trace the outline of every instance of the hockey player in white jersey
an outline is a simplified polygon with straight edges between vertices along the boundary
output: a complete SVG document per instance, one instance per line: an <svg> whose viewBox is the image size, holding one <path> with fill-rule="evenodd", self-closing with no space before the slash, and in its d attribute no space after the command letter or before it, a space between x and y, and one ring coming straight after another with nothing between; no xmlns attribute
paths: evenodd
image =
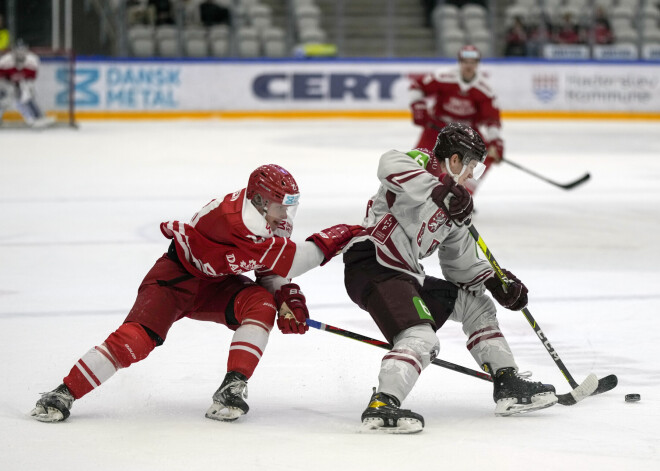
<svg viewBox="0 0 660 471"><path fill-rule="evenodd" d="M469 178L478 178L483 171L487 148L480 137L470 126L451 122L439 134L433 151L418 149L405 153L394 150L386 152L380 159L377 175L382 185L369 202L363 226L367 227L370 235L353 239L350 249L344 254L346 290L352 300L369 313L393 348L382 359L378 382L368 406L362 415L363 429L395 433L412 433L421 431L424 425L422 415L399 407L412 389L422 371L438 354L440 345L435 333L448 319L460 322L467 337L467 347L475 361L494 378L495 415L503 416L534 411L554 405L557 401L554 386L527 380L520 375L511 350L499 327L495 305L486 291L505 308L518 311L527 305L527 287L508 270L504 270L511 282L505 290L487 261L478 258L475 243L466 227L473 208L472 198L463 185ZM426 275L419 260L437 252L444 280Z"/></svg>
<svg viewBox="0 0 660 471"><path fill-rule="evenodd" d="M12 50L0 57L0 124L5 110L14 105L25 121L31 127L40 128L48 126L54 123L54 119L43 114L36 101L35 82L40 64L38 56L30 51L21 41L17 41Z"/></svg>

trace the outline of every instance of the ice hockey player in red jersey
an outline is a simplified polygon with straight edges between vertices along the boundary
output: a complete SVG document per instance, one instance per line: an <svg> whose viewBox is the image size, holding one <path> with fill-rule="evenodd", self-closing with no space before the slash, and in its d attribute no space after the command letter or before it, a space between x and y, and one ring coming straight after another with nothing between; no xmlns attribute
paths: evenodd
<svg viewBox="0 0 660 471"><path fill-rule="evenodd" d="M28 125L37 128L45 127L53 124L54 119L43 115L36 101L35 82L38 72L40 61L37 55L29 51L27 47L19 40L12 50L0 57L0 124L2 120L4 111L14 105Z"/></svg>
<svg viewBox="0 0 660 471"><path fill-rule="evenodd" d="M346 290L350 297L359 307L368 312L393 348L382 358L377 387L361 417L364 430L391 433L414 433L423 430L424 418L419 414L400 407L414 386L422 371L438 354L440 345L435 332L448 320L460 322L467 337L467 348L478 365L494 377L495 415L502 416L531 412L554 405L558 401L553 386L527 380L519 371L515 359L498 323L495 304L488 293L502 306L511 310L521 310L527 303L527 287L508 270L504 270L511 283L504 290L488 261L479 259L475 243L466 226L473 209L472 196L463 186L470 178L478 179L483 172L486 148L478 134L466 125L452 122L440 131L434 150L416 149L407 153L391 150L381 156L377 173L381 185L368 204L364 222L365 233L353 239L344 254ZM444 279L427 275L420 261L436 253Z"/></svg>
<svg viewBox="0 0 660 471"><path fill-rule="evenodd" d="M302 243L295 243L290 238L300 195L297 183L288 171L276 164L259 166L250 176L247 187L208 203L188 223L173 221L161 223L161 231L171 241L168 251L157 260L140 285L135 303L120 327L79 359L58 388L41 396L30 415L42 422L59 422L69 417L73 402L101 385L118 371L146 358L154 348L163 344L172 325L183 317L223 324L234 332L228 355L227 372L206 414L207 418L229 422L248 412L246 385L263 355L274 323L285 334L303 334L309 329L305 322L309 317L305 298L298 285L291 282L292 278L327 262L339 252L362 227L340 224L311 235ZM244 275L254 271L255 279Z"/></svg>
<svg viewBox="0 0 660 471"><path fill-rule="evenodd" d="M498 163L505 153L501 132L500 109L495 95L488 82L487 78L479 69L481 54L475 46L466 45L458 52L458 68L412 77L410 88L410 104L414 124L423 127L422 132L416 147L421 148L432 149L436 141L439 130L451 122L458 122L469 126L479 132L488 149L488 157L485 162L486 170L494 163ZM476 189L476 181L472 180L465 185L472 194Z"/></svg>

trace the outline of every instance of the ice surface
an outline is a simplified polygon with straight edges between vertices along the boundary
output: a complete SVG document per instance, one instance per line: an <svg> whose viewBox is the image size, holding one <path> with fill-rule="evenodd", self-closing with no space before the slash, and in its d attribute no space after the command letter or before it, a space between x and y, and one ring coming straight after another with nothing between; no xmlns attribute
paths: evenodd
<svg viewBox="0 0 660 471"><path fill-rule="evenodd" d="M2 131L0 139L0 470L315 470L527 470L531 469L660 470L660 372L657 361L660 325L660 258L656 236L660 233L660 123L507 121L503 130L509 158L563 183L591 171L591 181L573 191L563 191L503 164L488 175L476 197L476 226L500 263L521 278L531 291L529 308L578 383L592 371L600 377L613 373L620 378L618 388L570 407L556 406L527 416L496 418L489 383L431 365L404 404L426 417L426 429L416 436L386 436L358 434L359 418L371 394L384 350L319 331L293 337L274 332L263 360L249 384L250 413L234 423L219 423L203 417L223 376L231 332L219 325L183 320L174 326L164 346L155 350L148 359L121 372L74 405L70 419L62 424L40 424L26 416L41 392L54 388L82 354L105 339L130 310L139 281L168 245L157 227L162 220L189 219L206 201L243 187L251 170L261 163L278 163L293 172L303 192L294 239L339 222L359 223L367 200L377 187L375 172L379 155L391 148L406 150L414 144L418 130L405 121L274 121L90 122L78 130ZM351 304L343 289L341 259L299 277L314 319L381 339L369 316ZM498 317L522 370L533 370L535 379L554 383L561 394L571 389L521 314L502 310ZM476 369L458 325L450 323L439 332L442 359ZM624 403L625 393L641 393L640 403ZM424 263L430 274L440 274L433 258Z"/></svg>

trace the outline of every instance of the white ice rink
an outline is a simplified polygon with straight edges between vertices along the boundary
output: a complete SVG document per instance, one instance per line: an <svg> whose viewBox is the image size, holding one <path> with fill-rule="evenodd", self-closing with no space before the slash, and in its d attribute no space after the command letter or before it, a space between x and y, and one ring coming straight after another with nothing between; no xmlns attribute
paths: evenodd
<svg viewBox="0 0 660 471"><path fill-rule="evenodd" d="M157 228L162 220L188 220L205 202L243 187L251 170L262 163L277 163L292 171L303 191L294 240L339 222L359 223L368 197L377 189L376 166L380 154L389 149L409 150L418 133L407 121L321 121L89 122L78 130L0 131L0 470L137 470L141 471L278 470L294 471L549 470L660 470L660 258L660 122L506 122L503 130L509 158L563 183L590 171L592 180L572 191L563 191L504 164L489 173L477 195L475 224L501 265L513 271L530 288L530 310L578 383L590 373L619 375L619 387L570 407L560 405L522 417L495 418L491 384L431 364L403 405L424 415L427 424L421 435L403 436L358 434L359 417L368 402L384 350L313 329L304 336L283 336L275 328L263 359L249 383L249 414L230 424L204 419L204 414L224 374L231 332L221 325L184 320L173 326L166 343L142 362L119 372L100 388L74 404L70 419L60 424L40 424L27 416L41 392L57 387L76 360L117 328L130 308L141 279L169 244ZM381 339L368 314L353 306L344 291L340 258L297 279L307 297L312 318ZM533 379L554 383L561 394L571 389L521 313L499 310L499 320L522 370L533 370ZM442 359L476 369L458 324L448 324L439 331ZM624 403L625 393L641 393L640 403ZM435 257L424 263L430 274L439 274Z"/></svg>

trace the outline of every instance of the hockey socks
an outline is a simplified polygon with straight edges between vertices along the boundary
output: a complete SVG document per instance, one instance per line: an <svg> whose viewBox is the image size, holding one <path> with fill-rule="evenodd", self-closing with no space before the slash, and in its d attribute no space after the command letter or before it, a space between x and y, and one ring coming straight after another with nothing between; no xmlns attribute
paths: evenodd
<svg viewBox="0 0 660 471"><path fill-rule="evenodd" d="M249 379L252 375L258 364L262 356L268 342L270 330L267 325L259 321L250 319L246 319L240 327L235 332L233 336L229 351L227 366L227 371L234 371L240 373Z"/></svg>
<svg viewBox="0 0 660 471"><path fill-rule="evenodd" d="M143 360L155 348L156 343L139 323L126 323L121 326L106 339L104 343L91 349L81 357L64 379L64 383L71 392L74 398L78 399L108 380L118 369L127 367L131 364Z"/></svg>

